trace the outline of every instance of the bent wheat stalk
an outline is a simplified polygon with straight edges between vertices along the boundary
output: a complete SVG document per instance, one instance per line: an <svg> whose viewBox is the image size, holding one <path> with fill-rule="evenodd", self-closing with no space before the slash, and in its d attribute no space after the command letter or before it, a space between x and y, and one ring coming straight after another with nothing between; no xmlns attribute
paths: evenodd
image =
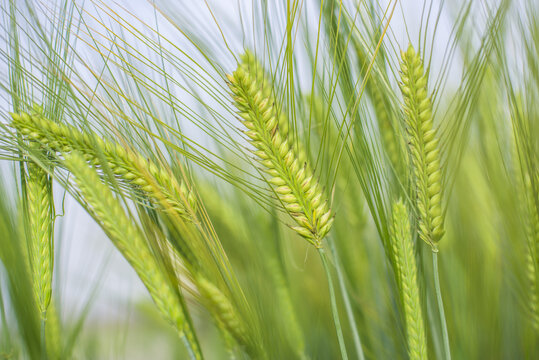
<svg viewBox="0 0 539 360"><path fill-rule="evenodd" d="M97 172L88 165L80 153L74 151L65 155L64 165L74 175L76 183L89 212L104 230L115 246L131 265L149 292L154 302L161 313L177 330L182 339L186 339L192 353L196 359L202 359L202 354L178 291L173 286L153 255L147 243L136 226L127 216L124 210L114 196L112 192L101 180Z"/></svg>

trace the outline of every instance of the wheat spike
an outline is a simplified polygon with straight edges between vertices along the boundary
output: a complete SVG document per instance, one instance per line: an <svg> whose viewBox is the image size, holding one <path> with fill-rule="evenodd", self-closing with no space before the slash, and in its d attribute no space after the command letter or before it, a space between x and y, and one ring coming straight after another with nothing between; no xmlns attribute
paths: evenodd
<svg viewBox="0 0 539 360"><path fill-rule="evenodd" d="M532 249L528 248L528 252L526 254L526 268L527 278L529 286L529 304L528 306L530 314L530 320L532 325L536 332L539 332L539 298L538 294L539 290L537 284L537 268L536 259L537 253L534 254Z"/></svg>
<svg viewBox="0 0 539 360"><path fill-rule="evenodd" d="M378 124L381 136L382 144L393 167L397 175L402 175L406 166L405 159L403 159L404 147L404 143L401 138L397 136L398 126L391 110L391 104L386 93L383 84L384 78L373 70L368 77L365 90L369 95L373 105L374 111ZM353 41L355 47L358 60L358 67L364 72L373 59L365 50L364 46L357 41ZM375 60L380 59L377 56Z"/></svg>
<svg viewBox="0 0 539 360"><path fill-rule="evenodd" d="M158 309L164 316L179 332L181 336L186 336L190 341L191 345L196 345L196 341L193 341L194 336L186 319L182 305L177 293L152 254L148 245L137 228L129 218L109 188L103 183L95 170L88 166L82 155L77 152L71 152L71 154L66 154L64 162L68 170L72 172L75 177L75 181L86 204L89 211L107 234L113 243L131 265L149 292Z"/></svg>
<svg viewBox="0 0 539 360"><path fill-rule="evenodd" d="M538 256L539 244L539 211L537 210L532 183L529 174L525 174L524 185L526 216L526 233L528 242L526 258L527 264L527 274L529 285L529 292L530 296L529 303L529 307L531 315L530 319L535 330L539 333L539 290L538 286L539 262Z"/></svg>
<svg viewBox="0 0 539 360"><path fill-rule="evenodd" d="M51 186L52 186L51 180L47 172L39 167L34 161L28 161L27 166L27 184L26 188L28 217L30 233L29 253L34 293L40 314L44 318L51 300L52 288L53 258L53 236L52 232L53 210Z"/></svg>
<svg viewBox="0 0 539 360"><path fill-rule="evenodd" d="M402 298L401 299L404 311L408 344L408 351L410 359L427 359L427 352L426 339L417 280L417 269L412 238L410 230L410 224L407 210L405 205L400 200L393 205L392 221L390 231L395 262L397 281Z"/></svg>
<svg viewBox="0 0 539 360"><path fill-rule="evenodd" d="M305 344L304 337L292 300L289 288L286 282L285 275L278 262L275 258L270 257L268 261L268 265L275 289L275 298L280 305L283 322L286 324L286 337L295 348L296 354L299 358L305 358Z"/></svg>
<svg viewBox="0 0 539 360"><path fill-rule="evenodd" d="M403 159L404 147L402 139L397 136L397 125L392 114L388 109L388 102L385 98L384 94L381 90L381 85L375 82L372 79L367 83L370 95L371 94L375 112L378 122L381 135L382 143L390 161L398 176L399 175L403 174L406 166L405 159Z"/></svg>
<svg viewBox="0 0 539 360"><path fill-rule="evenodd" d="M247 129L245 133L256 150L254 152L270 177L269 182L273 187L284 208L298 225L291 227L316 247L321 248L323 239L330 229L333 221L327 202L323 197L322 189L316 180L314 174L307 164L300 161L296 153L294 143L290 143L288 133L279 127L279 121L276 111L275 99L265 94L257 80L257 73L247 66L240 64L232 75L228 75L229 85L231 89L240 120Z"/></svg>
<svg viewBox="0 0 539 360"><path fill-rule="evenodd" d="M62 350L62 338L61 336L62 332L59 314L58 313L57 303L53 300L50 305L47 311L47 320L46 325L47 343L46 341L47 355L48 359L54 360L63 358L61 357Z"/></svg>
<svg viewBox="0 0 539 360"><path fill-rule="evenodd" d="M199 276L196 283L199 292L206 301L208 309L211 311L219 322L221 326L231 334L237 343L249 348L251 347L248 340L247 332L241 319L237 313L234 306L222 291L212 283L202 276Z"/></svg>
<svg viewBox="0 0 539 360"><path fill-rule="evenodd" d="M195 196L183 182L179 183L173 175L155 163L136 152L117 143L103 139L91 131L82 132L70 125L58 124L47 119L37 111L31 114L12 114L13 120L11 124L26 138L37 142L53 151L67 153L76 150L82 153L87 161L95 165L100 165L103 156L105 158L107 165L114 174L127 183L145 192L150 197L168 211L174 211L185 219L192 219L195 206Z"/></svg>
<svg viewBox="0 0 539 360"><path fill-rule="evenodd" d="M442 198L442 184L438 140L436 136L436 131L433 126L432 111L432 103L427 91L427 77L424 71L421 59L410 44L406 52L401 52L401 81L400 85L404 100L405 127L408 134L409 151L413 165L417 200L417 207L419 214L419 232L421 239L431 245L433 251L437 251L437 243L444 234L444 222L441 202Z"/></svg>

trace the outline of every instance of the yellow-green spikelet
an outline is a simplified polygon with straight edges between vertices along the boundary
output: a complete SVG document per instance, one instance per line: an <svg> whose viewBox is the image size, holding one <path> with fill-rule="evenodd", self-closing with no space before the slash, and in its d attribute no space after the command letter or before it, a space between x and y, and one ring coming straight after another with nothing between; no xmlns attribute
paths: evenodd
<svg viewBox="0 0 539 360"><path fill-rule="evenodd" d="M90 212L106 233L115 246L131 265L147 289L160 312L178 331L181 336L185 336L193 347L198 358L200 353L191 328L186 318L182 304L173 286L153 255L147 243L132 221L128 218L118 200L114 197L112 192L101 180L97 172L89 166L81 154L75 151L64 155L66 168L75 176L75 181Z"/></svg>
<svg viewBox="0 0 539 360"><path fill-rule="evenodd" d="M207 303L209 309L216 317L221 324L233 337L239 344L247 347L248 349L250 346L248 339L247 332L241 319L235 309L235 308L228 298L221 290L212 283L203 277L199 276L196 283L200 293Z"/></svg>
<svg viewBox="0 0 539 360"><path fill-rule="evenodd" d="M264 68L253 53L247 50L244 54L241 55L241 62L239 65L245 72L250 73L252 78L259 85L259 89L263 97L271 99L276 103L279 103L275 99L274 95L273 82L270 75L264 70ZM294 144L294 150L298 157L301 164L307 161L307 153L302 143L296 139L294 139L294 135L290 128L288 118L284 109L276 109L275 110L277 114L278 122L278 126L281 134L287 134L287 140L289 144Z"/></svg>
<svg viewBox="0 0 539 360"><path fill-rule="evenodd" d="M254 152L270 177L269 182L273 187L284 208L298 225L291 228L319 249L322 245L322 240L330 229L333 221L327 202L324 198L322 190L306 162L302 163L296 153L294 144L289 142L288 133L279 127L279 121L276 111L275 99L265 91L261 90L261 86L257 81L257 73L248 67L240 64L233 74L227 76L240 120L247 129L244 133L248 137L251 144L256 148Z"/></svg>
<svg viewBox="0 0 539 360"><path fill-rule="evenodd" d="M393 204L392 221L390 231L394 258L396 267L395 271L400 292L404 314L408 346L408 352L410 360L423 359L427 359L427 349L425 332L417 278L417 267L414 252L413 242L410 228L410 224L406 207L401 200Z"/></svg>
<svg viewBox="0 0 539 360"><path fill-rule="evenodd" d="M404 143L402 139L396 136L397 134L397 124L395 124L394 118L388 107L388 102L385 98L382 92L380 84L371 79L368 83L368 89L371 95L376 117L377 118L382 140L382 143L390 161L395 170L397 175L400 176L403 174L406 167L406 159L402 157L404 153Z"/></svg>
<svg viewBox="0 0 539 360"><path fill-rule="evenodd" d="M419 232L421 239L431 245L433 250L437 252L437 243L444 234L444 222L442 208L442 183L439 151L436 131L433 126L432 111L432 103L427 91L427 77L423 69L423 65L420 57L410 45L406 52L401 52L401 89L404 101L403 110L404 110L405 126L408 136L409 151L412 163L415 182L415 188L417 199L417 209L419 213Z"/></svg>
<svg viewBox="0 0 539 360"><path fill-rule="evenodd" d="M52 183L50 178L46 171L42 169L34 162L29 160L27 164L27 180L26 184L27 204L29 228L30 232L29 250L33 289L39 311L42 317L45 317L46 312L51 300L52 288L53 258L53 236L52 231L53 211L51 187Z"/></svg>
<svg viewBox="0 0 539 360"><path fill-rule="evenodd" d="M531 178L527 173L524 179L524 184L525 198L524 202L526 209L526 233L528 242L526 258L527 266L527 274L529 285L529 291L530 297L529 301L530 319L535 331L539 332L539 290L538 286L539 262L539 212L537 209Z"/></svg>
<svg viewBox="0 0 539 360"><path fill-rule="evenodd" d="M48 359L53 360L61 359L62 347L62 335L60 317L58 312L57 303L53 300L50 305L47 311L46 334L47 338L46 341L47 355Z"/></svg>
<svg viewBox="0 0 539 360"><path fill-rule="evenodd" d="M83 132L72 126L63 124L58 124L46 118L38 112L30 113L12 114L13 119L11 124L22 135L27 139L34 141L51 150L66 153L76 150L81 152L86 160L95 165L99 165L103 156L106 160L107 165L114 174L131 185L135 186L145 192L168 211L174 211L183 218L188 220L192 219L196 203L194 194L189 190L184 182L180 182L170 173L152 161L118 143L102 139L96 134L88 130Z"/></svg>
<svg viewBox="0 0 539 360"><path fill-rule="evenodd" d="M402 139L397 136L398 126L392 113L391 104L384 91L384 87L382 83L383 78L375 72L372 72L368 78L365 91L369 94L374 108L374 113L378 122L379 129L381 136L382 144L394 169L399 177L404 173L406 166L406 158L403 159L404 149L404 143ZM363 73L371 61L371 57L364 51L364 47L357 41L353 41L355 45L359 68ZM376 61L380 58L376 56Z"/></svg>

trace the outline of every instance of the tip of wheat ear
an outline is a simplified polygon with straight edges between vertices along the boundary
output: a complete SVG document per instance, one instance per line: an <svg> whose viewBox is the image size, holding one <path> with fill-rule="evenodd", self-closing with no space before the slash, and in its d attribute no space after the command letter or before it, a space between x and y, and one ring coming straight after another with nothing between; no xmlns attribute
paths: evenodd
<svg viewBox="0 0 539 360"><path fill-rule="evenodd" d="M298 148L284 127L280 126L276 108L276 100L262 83L269 81L261 78L262 67L254 58L251 53L248 52L241 56L242 61L232 75L227 75L228 83L240 120L246 129L245 133L254 148L253 152L259 160L269 177L268 181L272 186L284 209L297 224L291 228L319 249L322 245L322 240L330 230L333 220L328 204L323 195L322 189L306 162L302 162L294 149Z"/></svg>
<svg viewBox="0 0 539 360"><path fill-rule="evenodd" d="M441 202L442 198L442 185L440 159L436 130L433 125L432 112L432 102L428 95L427 82L427 76L424 72L422 60L410 44L406 52L401 51L401 81L400 86L404 101L403 109L405 126L408 136L409 151L412 161L417 199L417 207L419 214L419 234L422 240L430 244L433 250L437 252L437 243L444 234L444 220Z"/></svg>

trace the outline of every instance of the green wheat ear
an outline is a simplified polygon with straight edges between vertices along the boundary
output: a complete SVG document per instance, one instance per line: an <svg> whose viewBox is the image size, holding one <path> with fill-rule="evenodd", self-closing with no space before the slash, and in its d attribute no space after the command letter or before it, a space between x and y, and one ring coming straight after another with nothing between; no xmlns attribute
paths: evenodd
<svg viewBox="0 0 539 360"><path fill-rule="evenodd" d="M242 321L235 308L226 295L216 286L211 282L201 276L196 279L196 284L199 292L205 300L207 307L214 315L222 328L226 329L238 343L251 351L253 350L251 345L248 340L247 332Z"/></svg>
<svg viewBox="0 0 539 360"><path fill-rule="evenodd" d="M529 301L530 319L535 331L539 332L539 290L538 286L539 252L539 212L536 205L533 188L530 176L526 172L524 179L523 194L525 198L523 202L526 213L526 234L528 242L526 258L527 264L527 274L529 285L529 291L530 297Z"/></svg>
<svg viewBox="0 0 539 360"><path fill-rule="evenodd" d="M419 232L421 239L431 245L433 251L437 251L437 243L444 234L444 221L441 203L442 195L442 186L438 140L436 136L436 131L433 126L432 111L432 103L427 91L427 79L420 56L414 50L411 44L406 52L401 52L401 81L400 85L404 100L403 111L404 109L405 126L408 136L409 151L412 162L415 181L415 188L417 199L417 207L419 214Z"/></svg>
<svg viewBox="0 0 539 360"><path fill-rule="evenodd" d="M276 104L280 103L275 98L273 86L273 81L270 75L264 69L262 65L251 51L247 50L240 56L241 62L239 65L244 71L250 73L252 78L258 84L261 95L265 98L271 99ZM300 140L295 136L290 127L287 115L285 109L275 108L275 112L277 113L278 127L282 135L286 135L286 139L290 145L292 145L300 163L305 163L307 159L307 152Z"/></svg>
<svg viewBox="0 0 539 360"><path fill-rule="evenodd" d="M54 258L53 239L53 228L54 208L52 190L52 181L47 171L43 169L35 162L27 157L26 168L26 212L29 230L28 235L28 264L31 272L34 295L39 312L42 319L46 319L47 310L51 301L52 291L52 282ZM29 150L46 155L45 150L41 148L39 143L31 140L28 143ZM40 113L44 110L38 106L34 106L34 113Z"/></svg>
<svg viewBox="0 0 539 360"><path fill-rule="evenodd" d="M52 182L46 171L40 168L37 164L30 160L27 164L27 180L26 185L28 219L29 223L30 235L29 250L31 270L33 281L34 293L40 314L44 317L51 301L52 287L53 259L53 225Z"/></svg>
<svg viewBox="0 0 539 360"><path fill-rule="evenodd" d="M106 160L106 165L119 179L133 187L142 191L155 202L163 207L165 211L178 214L185 220L192 220L194 216L194 211L196 204L194 193L189 190L185 183L177 180L174 175L156 163L144 157L132 149L126 148L120 144L103 139L90 130L83 132L72 126L63 124L58 124L48 119L35 110L32 114L12 114L11 126L26 138L37 143L53 151L68 153L72 151L79 151L91 164L103 166L102 161Z"/></svg>
<svg viewBox="0 0 539 360"><path fill-rule="evenodd" d="M427 349L425 332L417 278L417 269L413 243L407 209L403 202L400 200L393 205L392 221L390 231L393 250L395 261L395 271L401 295L401 299L404 311L407 337L408 343L408 351L410 359L427 359Z"/></svg>
<svg viewBox="0 0 539 360"><path fill-rule="evenodd" d="M280 128L276 100L260 82L260 72L249 59L250 55L246 54L242 58L248 61L240 63L234 74L227 76L240 120L247 129L244 133L255 148L254 152L270 177L269 181L282 204L284 208L299 226L291 226L297 233L306 239L316 247L321 248L323 239L330 229L333 221L330 210L314 174L306 162L302 162L296 151L297 147L286 128Z"/></svg>
<svg viewBox="0 0 539 360"><path fill-rule="evenodd" d="M166 274L153 255L148 244L136 226L126 214L120 203L114 196L111 189L104 184L96 171L87 164L82 154L75 151L65 155L64 165L74 175L76 183L89 212L100 225L116 247L133 268L147 289L161 314L177 329L181 337L186 337L191 345L195 348L196 353L201 354L195 337L185 313L180 297Z"/></svg>

